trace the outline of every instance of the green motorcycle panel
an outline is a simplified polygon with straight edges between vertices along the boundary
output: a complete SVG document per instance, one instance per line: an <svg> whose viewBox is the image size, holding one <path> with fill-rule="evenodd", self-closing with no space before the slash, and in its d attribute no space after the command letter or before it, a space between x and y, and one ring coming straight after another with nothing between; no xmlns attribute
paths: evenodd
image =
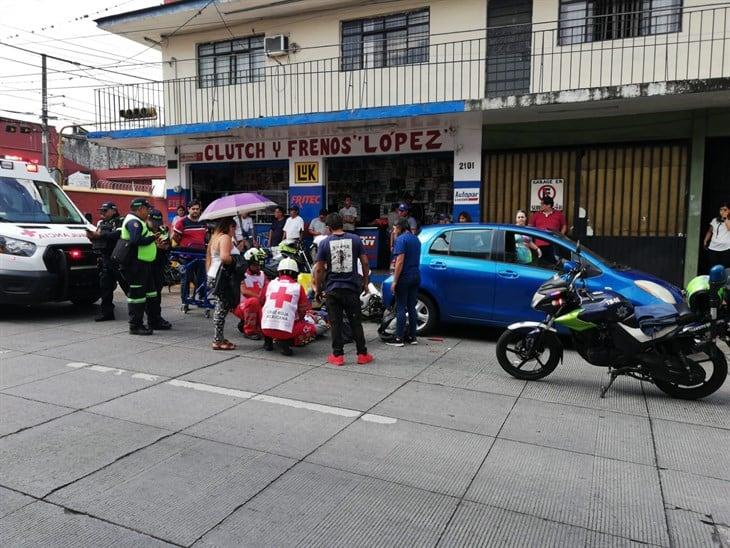
<svg viewBox="0 0 730 548"><path fill-rule="evenodd" d="M595 324L582 320L578 318L579 315L584 309L576 309L565 315L555 318L555 322L574 331L584 331L596 328Z"/></svg>

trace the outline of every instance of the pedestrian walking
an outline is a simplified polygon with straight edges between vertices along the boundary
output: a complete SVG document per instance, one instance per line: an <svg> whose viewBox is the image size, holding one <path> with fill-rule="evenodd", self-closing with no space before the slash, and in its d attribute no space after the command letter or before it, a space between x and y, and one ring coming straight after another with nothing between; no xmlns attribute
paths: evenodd
<svg viewBox="0 0 730 548"><path fill-rule="evenodd" d="M130 212L124 219L121 230L121 239L129 242L131 246L129 261L127 265L123 267L122 274L130 286L127 294L129 323L129 333L135 335L152 335L153 329L148 325L144 326L144 317L147 307L147 300L157 296L154 286L152 271L152 264L155 260L157 254L156 237L148 228L146 221L152 208L151 204L144 198L133 199L130 205Z"/></svg>
<svg viewBox="0 0 730 548"><path fill-rule="evenodd" d="M402 347L407 343L413 345L417 345L417 318L416 307L420 282L420 263L421 245L420 241L412 232L407 219L400 219L396 225L396 238L393 253L395 257L395 270L393 275L392 290L396 298L396 332L394 337L385 343L391 346ZM408 318L408 333L405 332L406 314Z"/></svg>
<svg viewBox="0 0 730 548"><path fill-rule="evenodd" d="M208 245L206 256L206 269L208 288L215 288L216 279L220 270L225 265L231 265L234 260L233 256L240 253L233 243L236 225L233 218L224 218L218 221ZM225 319L234 303L230 303L229 299L218 297L215 303L213 321L215 328L214 339L211 345L213 350L234 350L237 346L224 338Z"/></svg>
<svg viewBox="0 0 730 548"><path fill-rule="evenodd" d="M369 272L368 260L360 236L344 232L342 215L336 213L327 215L326 224L331 233L319 246L314 272L317 300L322 301L322 295L326 293L326 305L332 328L332 351L327 360L331 365L340 366L344 365L343 316L346 316L350 324L357 351L357 363L363 365L371 362L374 358L367 350L360 314L360 292L367 291ZM362 276L358 272L358 261L362 269Z"/></svg>
<svg viewBox="0 0 730 548"><path fill-rule="evenodd" d="M720 204L719 215L711 221L704 239L704 246L707 252L711 266L721 264L726 268L730 268L730 203L724 202Z"/></svg>
<svg viewBox="0 0 730 548"><path fill-rule="evenodd" d="M152 263L152 272L153 286L156 293L155 297L147 299L146 305L146 309L149 327L154 330L170 330L173 325L162 317L161 312L162 289L164 286L164 274L166 266L169 264L169 251L171 247L171 239L170 234L164 223L162 211L156 209L152 209L149 214L147 221L147 226L156 237L157 254L155 259Z"/></svg>
<svg viewBox="0 0 730 548"><path fill-rule="evenodd" d="M112 202L105 202L99 208L99 212L102 218L97 224L96 231L92 232L87 230L86 235L92 242L92 247L97 256L97 266L101 296L101 315L95 318L96 322L115 320L113 297L118 283L126 293L127 285L122 277L118 266L111 259L111 255L117 242L121 235L120 231L123 220L119 215L117 206Z"/></svg>

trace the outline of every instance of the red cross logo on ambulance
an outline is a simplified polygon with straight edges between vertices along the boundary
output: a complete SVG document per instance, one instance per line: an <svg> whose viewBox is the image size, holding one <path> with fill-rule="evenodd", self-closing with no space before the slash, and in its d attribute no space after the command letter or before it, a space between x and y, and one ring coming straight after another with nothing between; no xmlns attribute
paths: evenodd
<svg viewBox="0 0 730 548"><path fill-rule="evenodd" d="M24 229L24 230L20 232L20 235L26 236L31 238L35 238L37 235L37 231L26 229Z"/></svg>

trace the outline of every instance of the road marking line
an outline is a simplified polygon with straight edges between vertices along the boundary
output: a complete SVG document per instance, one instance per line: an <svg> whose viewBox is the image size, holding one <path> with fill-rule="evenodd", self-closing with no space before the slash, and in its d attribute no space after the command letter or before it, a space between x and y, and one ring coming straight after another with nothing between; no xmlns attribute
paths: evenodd
<svg viewBox="0 0 730 548"><path fill-rule="evenodd" d="M366 413L360 418L364 421L376 423L381 424L395 424L397 421L397 419L389 417L372 414Z"/></svg>
<svg viewBox="0 0 730 548"><path fill-rule="evenodd" d="M108 373L110 372L117 376L119 376L127 372L126 370L115 368L104 366L96 365L92 365L87 369L103 373Z"/></svg>
<svg viewBox="0 0 730 548"><path fill-rule="evenodd" d="M362 413L359 411L343 408L334 407L325 405L300 401L291 399L265 395L258 395L253 398L253 400L259 401L291 407L305 409L318 412L352 418L359 417Z"/></svg>
<svg viewBox="0 0 730 548"><path fill-rule="evenodd" d="M158 380L160 376L150 374L142 373L135 373L132 375L132 379L133 378L150 381L153 382Z"/></svg>
<svg viewBox="0 0 730 548"><path fill-rule="evenodd" d="M351 418L359 418L365 421L385 425L395 424L398 419L373 414L365 413L356 410L267 395L183 380L173 379L164 383L172 386L239 398L245 400L252 400L322 413ZM82 362L70 362L65 366L77 369L87 368L92 371L103 373L111 372L116 376L120 376L126 373L130 373L132 378L153 382L158 380L160 376L144 373L133 373L127 370L98 365L92 365Z"/></svg>
<svg viewBox="0 0 730 548"><path fill-rule="evenodd" d="M174 386L207 392L236 397L242 399L252 399L256 394L239 390L220 387L199 383L180 380L171 380L166 383Z"/></svg>

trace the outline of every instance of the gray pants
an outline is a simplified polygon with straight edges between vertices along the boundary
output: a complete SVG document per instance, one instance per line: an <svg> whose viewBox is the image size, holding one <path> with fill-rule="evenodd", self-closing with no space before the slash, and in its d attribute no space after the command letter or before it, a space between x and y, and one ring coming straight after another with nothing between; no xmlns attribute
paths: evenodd
<svg viewBox="0 0 730 548"><path fill-rule="evenodd" d="M216 300L213 315L213 320L215 331L214 342L222 342L224 339L224 330L226 317L230 311L220 300ZM211 277L208 277L208 287L212 287L214 285L215 279Z"/></svg>

